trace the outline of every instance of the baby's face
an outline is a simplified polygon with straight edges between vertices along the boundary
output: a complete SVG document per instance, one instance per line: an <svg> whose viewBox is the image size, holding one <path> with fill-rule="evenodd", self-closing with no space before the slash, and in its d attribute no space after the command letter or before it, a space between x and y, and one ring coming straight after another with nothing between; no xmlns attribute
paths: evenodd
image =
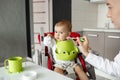
<svg viewBox="0 0 120 80"><path fill-rule="evenodd" d="M54 36L56 40L60 40L61 41L66 40L67 36L68 38L69 33L68 29L64 26L55 26L55 35Z"/></svg>

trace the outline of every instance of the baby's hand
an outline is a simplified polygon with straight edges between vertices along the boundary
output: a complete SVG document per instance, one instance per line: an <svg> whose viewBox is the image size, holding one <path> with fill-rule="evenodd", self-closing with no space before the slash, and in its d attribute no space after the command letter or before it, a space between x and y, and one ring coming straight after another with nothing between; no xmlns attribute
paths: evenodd
<svg viewBox="0 0 120 80"><path fill-rule="evenodd" d="M46 36L53 38L55 37L51 34L49 34Z"/></svg>

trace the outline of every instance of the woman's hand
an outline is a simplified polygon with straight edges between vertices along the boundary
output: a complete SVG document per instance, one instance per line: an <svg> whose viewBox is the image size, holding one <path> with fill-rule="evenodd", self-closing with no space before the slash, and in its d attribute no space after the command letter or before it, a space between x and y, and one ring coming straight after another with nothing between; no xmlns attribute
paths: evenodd
<svg viewBox="0 0 120 80"><path fill-rule="evenodd" d="M78 43L80 47L80 51L86 56L88 55L89 46L88 48L89 42L86 36L81 37L85 39L83 40L85 41L81 42L79 37L77 37L77 43Z"/></svg>

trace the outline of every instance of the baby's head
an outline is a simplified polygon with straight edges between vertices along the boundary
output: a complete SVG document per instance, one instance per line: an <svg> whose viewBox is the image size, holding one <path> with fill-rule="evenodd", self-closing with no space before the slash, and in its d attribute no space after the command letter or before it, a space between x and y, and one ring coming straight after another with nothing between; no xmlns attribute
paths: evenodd
<svg viewBox="0 0 120 80"><path fill-rule="evenodd" d="M61 41L66 40L66 39L69 35L72 29L72 27L71 23L67 20L62 20L56 23L54 28L55 34L54 36L56 40L60 40Z"/></svg>

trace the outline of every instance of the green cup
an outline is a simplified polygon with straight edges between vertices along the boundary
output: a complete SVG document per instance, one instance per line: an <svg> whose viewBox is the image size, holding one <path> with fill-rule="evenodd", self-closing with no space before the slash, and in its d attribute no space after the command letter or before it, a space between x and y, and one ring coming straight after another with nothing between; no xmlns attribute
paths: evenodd
<svg viewBox="0 0 120 80"><path fill-rule="evenodd" d="M23 58L21 57L13 57L6 59L4 62L4 66L8 71L8 72L12 73L21 72L23 70L22 63Z"/></svg>

